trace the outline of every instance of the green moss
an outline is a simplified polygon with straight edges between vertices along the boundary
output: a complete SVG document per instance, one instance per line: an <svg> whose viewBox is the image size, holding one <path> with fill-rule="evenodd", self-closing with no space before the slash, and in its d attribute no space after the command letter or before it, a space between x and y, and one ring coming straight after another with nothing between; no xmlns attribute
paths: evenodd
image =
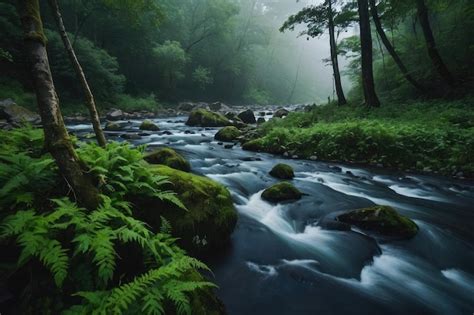
<svg viewBox="0 0 474 315"><path fill-rule="evenodd" d="M287 182L282 182L274 185L266 189L262 194L262 199L271 202L277 202L293 200L297 200L301 198L303 194L295 187L291 184Z"/></svg>
<svg viewBox="0 0 474 315"><path fill-rule="evenodd" d="M257 139L251 140L242 144L242 149L244 150L251 151L255 151L259 152L264 150L265 152L263 139L259 138Z"/></svg>
<svg viewBox="0 0 474 315"><path fill-rule="evenodd" d="M156 229L160 227L161 222L160 215L170 221L172 228L172 234L181 239L177 243L194 255L201 255L209 253L214 249L220 248L227 244L237 220L237 214L229 191L223 186L205 177L183 172L161 165L152 166L152 171L156 174L169 177L170 184L169 189L175 192L186 207L188 211L183 210L149 197L142 196L136 197L132 200L138 210L139 215L144 215L143 219Z"/></svg>
<svg viewBox="0 0 474 315"><path fill-rule="evenodd" d="M230 142L237 139L241 134L240 130L233 126L228 126L223 128L216 133L215 138L216 140L221 141L225 141Z"/></svg>
<svg viewBox="0 0 474 315"><path fill-rule="evenodd" d="M144 159L151 164L161 164L182 171L189 172L191 169L190 163L183 157L171 148L163 148L158 150L157 150L150 153L145 156Z"/></svg>
<svg viewBox="0 0 474 315"><path fill-rule="evenodd" d="M339 221L354 225L362 229L373 231L382 235L386 236L402 238L410 238L417 234L418 228L415 222L397 213L397 211L391 207L387 206L375 206L373 207L365 208L351 211L336 217Z"/></svg>
<svg viewBox="0 0 474 315"><path fill-rule="evenodd" d="M203 109L198 109L192 111L185 125L191 126L212 127L218 127L231 126L232 124L226 117L220 114L216 113Z"/></svg>
<svg viewBox="0 0 474 315"><path fill-rule="evenodd" d="M268 173L272 176L276 178L283 179L293 179L294 177L294 172L292 167L286 164L281 163L276 165L275 165L271 171Z"/></svg>
<svg viewBox="0 0 474 315"><path fill-rule="evenodd" d="M140 130L155 131L159 131L160 129L157 125L150 120L144 120L141 124L139 128Z"/></svg>

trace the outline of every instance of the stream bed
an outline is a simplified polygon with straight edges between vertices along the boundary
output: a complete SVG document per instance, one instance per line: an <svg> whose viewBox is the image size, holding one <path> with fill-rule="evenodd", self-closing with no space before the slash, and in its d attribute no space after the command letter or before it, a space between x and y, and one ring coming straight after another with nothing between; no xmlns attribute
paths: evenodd
<svg viewBox="0 0 474 315"><path fill-rule="evenodd" d="M237 145L229 149L213 140L218 128L189 127L184 124L187 116L153 120L161 127L159 132L144 132L139 139L127 140L135 144L146 144L149 148L167 146L174 148L190 161L194 173L205 175L225 185L231 192L239 217L229 248L208 262L214 274L213 280L219 287L217 293L224 303L230 315L251 314L345 314L474 314L474 183L441 177L408 174L376 168L365 168L315 161L284 159L278 156L244 151ZM419 227L419 232L413 239L402 241L389 241L377 240L357 230L343 231L329 229L324 222L339 212L370 206L376 204L389 205L415 221ZM278 181L267 174L274 165L281 162L291 165L295 171L294 185L307 195L297 202L272 205L262 200L260 196L263 190ZM121 141L120 135L142 133L137 129L141 121L129 121L122 132L107 132L108 139ZM69 129L80 138L93 130L90 125L70 125Z"/></svg>

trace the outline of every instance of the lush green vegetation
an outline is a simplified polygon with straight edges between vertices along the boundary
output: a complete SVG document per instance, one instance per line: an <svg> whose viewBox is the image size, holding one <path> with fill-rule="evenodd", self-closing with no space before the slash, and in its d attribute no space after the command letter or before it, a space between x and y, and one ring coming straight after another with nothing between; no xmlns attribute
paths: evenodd
<svg viewBox="0 0 474 315"><path fill-rule="evenodd" d="M359 163L376 165L381 163L386 167L424 171L437 171L446 175L454 175L462 172L464 177L472 177L474 173L474 112L472 108L472 98L459 101L436 101L386 105L378 109L369 109L358 106L339 107L335 105L331 105L314 107L310 112L300 113L292 113L284 119L273 119L262 126L262 137L244 144L244 148L282 154L287 151L290 156L297 155L303 158L316 157L323 160Z"/></svg>
<svg viewBox="0 0 474 315"><path fill-rule="evenodd" d="M102 201L97 209L89 210L79 207L74 200L74 194L60 175L52 158L43 150L42 130L28 128L0 132L0 221L0 246L5 254L2 260L2 280L7 282L15 295L9 306L11 312L32 313L58 313L63 311L67 314L102 313L130 313L163 314L171 312L190 314L192 304L194 310L207 311L219 311L219 305L197 292L215 286L205 280L197 273L198 269L208 270L204 264L188 256L176 244L171 234L172 224L163 215L166 208L173 209L173 217L184 216L188 211L175 193L165 188L170 183L163 174L174 175L171 171L163 172L150 168L143 159L143 148L133 149L127 144L109 143L104 149L93 144L79 143L78 153L94 177L100 190ZM132 195L136 198L159 201L161 206L157 208L138 208L129 202ZM150 225L139 219L146 211L149 218L158 218L159 226ZM198 303L211 303L204 307Z"/></svg>

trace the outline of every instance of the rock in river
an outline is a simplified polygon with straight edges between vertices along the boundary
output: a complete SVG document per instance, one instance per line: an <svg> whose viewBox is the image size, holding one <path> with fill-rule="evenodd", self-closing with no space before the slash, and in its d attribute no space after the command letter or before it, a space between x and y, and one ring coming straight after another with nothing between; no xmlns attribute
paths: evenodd
<svg viewBox="0 0 474 315"><path fill-rule="evenodd" d="M295 187L291 184L287 182L282 182L274 185L266 189L262 194L262 199L271 202L278 202L301 199L303 194Z"/></svg>

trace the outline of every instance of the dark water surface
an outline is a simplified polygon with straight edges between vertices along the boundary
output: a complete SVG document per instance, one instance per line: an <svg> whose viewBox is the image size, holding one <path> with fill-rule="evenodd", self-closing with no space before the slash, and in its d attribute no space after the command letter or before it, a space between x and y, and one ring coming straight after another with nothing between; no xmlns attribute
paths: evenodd
<svg viewBox="0 0 474 315"><path fill-rule="evenodd" d="M229 249L209 263L215 275L215 281L219 286L218 294L225 304L229 314L470 314L474 313L474 183L452 180L448 178L404 174L386 170L351 167L330 163L283 159L272 155L242 151L239 145L227 150L212 139L217 128L192 128L184 125L185 116L168 119L155 119L162 130L132 141L136 144L146 144L150 147L169 146L183 154L192 164L193 172L207 176L223 184L231 191L240 217ZM374 205L392 205L402 214L415 220L421 230L412 240L386 242L372 238L357 230L347 231L330 230L325 223L337 212ZM284 162L294 167L296 178L292 181L306 196L296 203L272 205L259 198L264 189L277 181L267 174L274 164ZM92 129L87 125L69 126L79 137ZM127 133L138 133L139 121L133 121L127 125ZM125 132L107 133L111 139ZM170 131L173 135L162 135L162 131Z"/></svg>

